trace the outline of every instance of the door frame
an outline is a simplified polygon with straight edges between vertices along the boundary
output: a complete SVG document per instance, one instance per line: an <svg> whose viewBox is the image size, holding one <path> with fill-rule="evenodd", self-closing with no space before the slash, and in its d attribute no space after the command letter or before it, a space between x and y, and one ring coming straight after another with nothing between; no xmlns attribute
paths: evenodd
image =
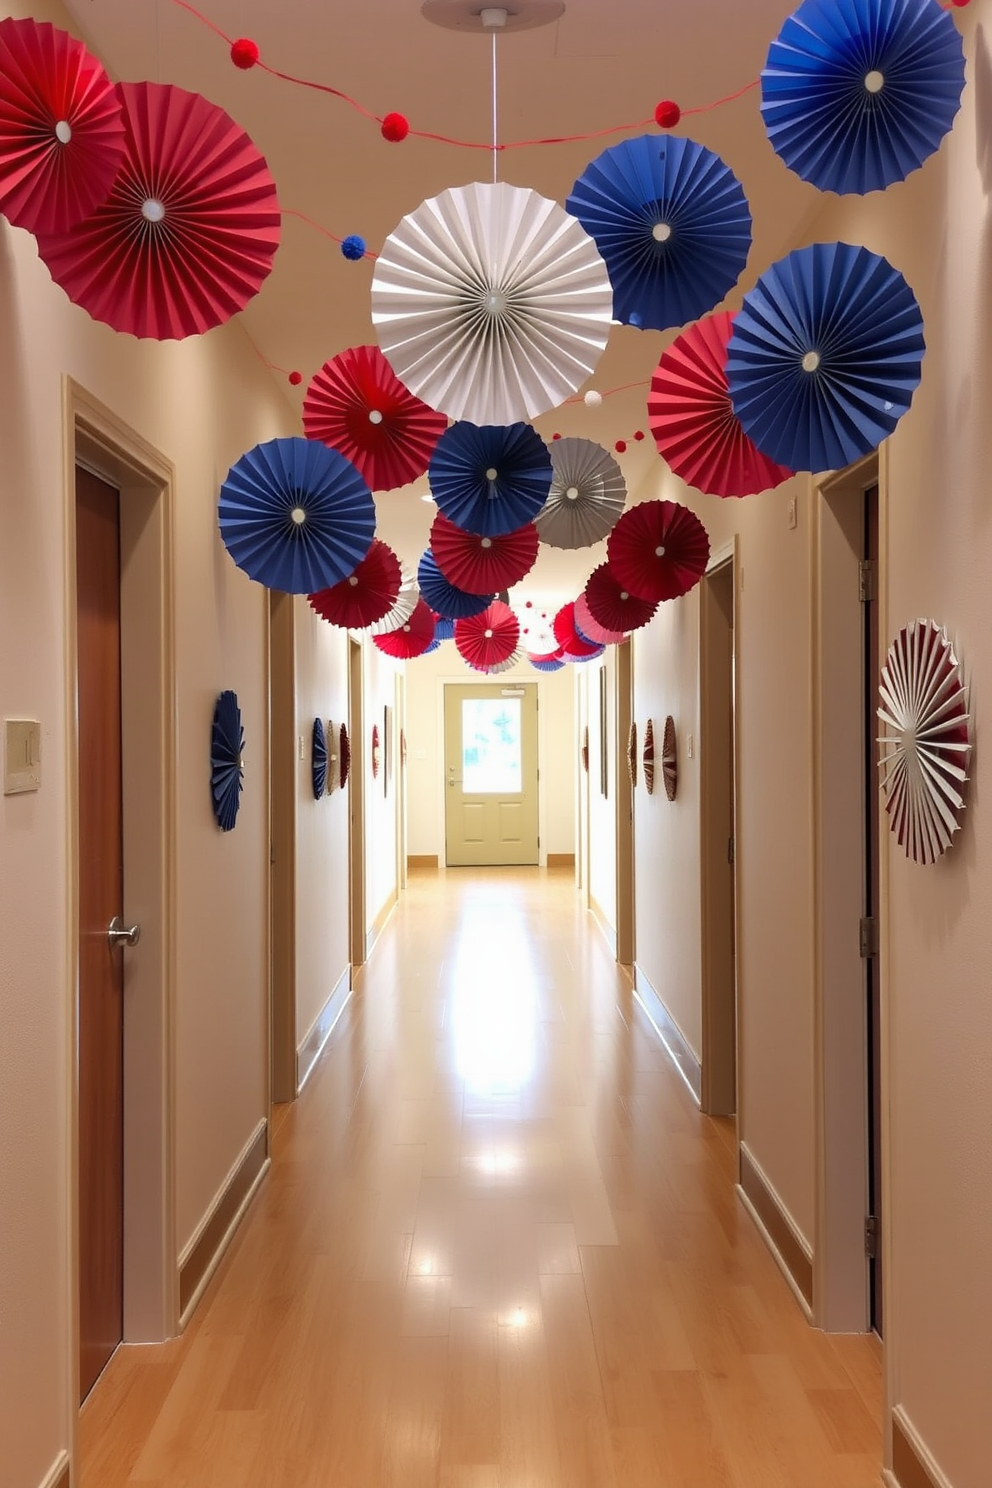
<svg viewBox="0 0 992 1488"><path fill-rule="evenodd" d="M541 766L548 749L545 731L547 709L542 707L542 689L539 678L518 677L515 671L485 677L444 676L438 679L438 736L440 743L439 755L441 764L438 808L439 814L439 864L447 868L448 837L447 832L447 701L449 689L482 692L489 690L525 689L525 696L533 695L535 708L535 730L537 813L537 865L525 864L519 866L547 866L547 820L546 791L542 788Z"/></svg>
<svg viewBox="0 0 992 1488"><path fill-rule="evenodd" d="M365 737L365 668L364 645L348 634L348 725L350 737L351 759L348 782L349 800L349 924L350 958L353 972L364 965L367 958L365 803L367 747Z"/></svg>
<svg viewBox="0 0 992 1488"><path fill-rule="evenodd" d="M297 1096L296 922L296 859L297 753L295 596L272 590L268 595L269 771L269 1104L292 1102Z"/></svg>
<svg viewBox="0 0 992 1488"><path fill-rule="evenodd" d="M616 649L616 738L615 742L616 822L616 869L617 961L632 971L636 957L636 934L634 790L627 761L629 732L634 718L632 642L629 636Z"/></svg>
<svg viewBox="0 0 992 1488"><path fill-rule="evenodd" d="M71 1341L68 1363L70 1401L79 1400L79 1235L77 1071L79 868L75 470L77 461L120 490L125 915L142 923L141 950L125 963L124 1102L124 1342L158 1342L178 1332L178 1282L175 1228L174 968L176 963L176 730L174 618L174 467L169 460L67 374L62 381L63 473L63 555L66 848L66 956L65 1011L68 1041L67 1178L70 1230L68 1291Z"/></svg>

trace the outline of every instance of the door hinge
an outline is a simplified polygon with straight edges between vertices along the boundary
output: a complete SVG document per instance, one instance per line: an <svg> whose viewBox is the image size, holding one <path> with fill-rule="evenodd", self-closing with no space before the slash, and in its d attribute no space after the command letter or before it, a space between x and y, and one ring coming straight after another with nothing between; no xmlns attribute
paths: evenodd
<svg viewBox="0 0 992 1488"><path fill-rule="evenodd" d="M867 917L860 920L860 954L863 959L869 959L879 954L879 929L877 917Z"/></svg>
<svg viewBox="0 0 992 1488"><path fill-rule="evenodd" d="M877 1216L871 1215L865 1217L865 1256L872 1261L878 1258L880 1241L880 1223Z"/></svg>
<svg viewBox="0 0 992 1488"><path fill-rule="evenodd" d="M728 837L727 860L729 865L734 865L736 860L736 849L735 836Z"/></svg>
<svg viewBox="0 0 992 1488"><path fill-rule="evenodd" d="M875 562L870 560L860 560L859 565L859 597L861 603L873 603L876 597L876 578L877 566Z"/></svg>

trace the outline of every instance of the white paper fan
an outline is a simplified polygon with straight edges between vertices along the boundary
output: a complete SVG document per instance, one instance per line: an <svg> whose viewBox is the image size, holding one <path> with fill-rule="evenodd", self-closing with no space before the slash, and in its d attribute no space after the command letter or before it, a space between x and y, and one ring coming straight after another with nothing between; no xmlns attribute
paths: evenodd
<svg viewBox="0 0 992 1488"><path fill-rule="evenodd" d="M590 440L578 438L562 438L549 445L554 471L550 493L544 506L535 519L541 541L548 545L562 549L576 549L592 546L608 534L623 512L627 494L626 483L618 463L603 447Z"/></svg>
<svg viewBox="0 0 992 1488"><path fill-rule="evenodd" d="M503 661L494 663L485 667L471 668L487 675L497 675L505 672L520 664L524 659L524 651L522 647L518 647L510 656Z"/></svg>
<svg viewBox="0 0 992 1488"><path fill-rule="evenodd" d="M945 630L932 621L919 619L901 631L892 644L881 673L879 718L887 731L879 740L882 781L891 828L909 858L923 864L932 863L947 850L960 825L971 747L967 692L960 668Z"/></svg>
<svg viewBox="0 0 992 1488"><path fill-rule="evenodd" d="M614 300L606 266L592 237L561 206L531 190L502 183L476 183L442 192L405 217L387 240L376 262L371 291L371 312L381 349L404 385L430 406L457 420L498 425L530 420L560 405L589 378L607 344Z"/></svg>
<svg viewBox="0 0 992 1488"><path fill-rule="evenodd" d="M356 633L358 637L364 634L373 636L389 634L403 626L413 613L420 597L420 592L416 577L408 568L405 563L401 563L401 585L397 599L391 610L381 619L363 630Z"/></svg>

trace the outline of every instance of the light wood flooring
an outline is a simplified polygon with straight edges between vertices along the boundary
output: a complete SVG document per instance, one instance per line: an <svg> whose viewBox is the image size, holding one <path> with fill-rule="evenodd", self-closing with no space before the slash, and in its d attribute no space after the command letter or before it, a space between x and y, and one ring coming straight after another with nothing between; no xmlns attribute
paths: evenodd
<svg viewBox="0 0 992 1488"><path fill-rule="evenodd" d="M734 1193L733 1125L701 1117L594 926L579 910L569 875L527 870L460 870L414 877L301 1099L276 1122L272 1171L184 1337L163 1347L120 1349L81 1415L82 1488L577 1488L867 1488L880 1483L881 1352L873 1339L828 1337L811 1330Z"/></svg>

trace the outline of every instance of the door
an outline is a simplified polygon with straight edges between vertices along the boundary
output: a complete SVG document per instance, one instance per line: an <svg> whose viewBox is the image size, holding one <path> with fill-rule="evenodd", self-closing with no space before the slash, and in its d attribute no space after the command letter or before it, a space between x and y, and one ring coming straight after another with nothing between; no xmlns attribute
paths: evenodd
<svg viewBox="0 0 992 1488"><path fill-rule="evenodd" d="M444 693L445 731L445 818L446 862L449 866L536 865L539 861L538 763L538 689L534 683L517 686L482 685L446 686Z"/></svg>
<svg viewBox="0 0 992 1488"><path fill-rule="evenodd" d="M80 1393L84 1399L121 1340L123 1332L123 951L110 945L107 928L123 907L121 656L120 651L120 529L119 492L79 466L76 471L76 542L79 777L78 790L79 850L78 1123Z"/></svg>
<svg viewBox="0 0 992 1488"><path fill-rule="evenodd" d="M348 680L351 763L348 778L349 805L349 900L351 965L355 967L365 964L367 952L365 853L365 781L366 753L364 727L364 664L361 644L349 638L349 669Z"/></svg>
<svg viewBox="0 0 992 1488"><path fill-rule="evenodd" d="M635 912L634 791L627 764L629 734L633 719L633 673L631 644L629 640L617 647L617 696L616 717L617 723L616 758L618 762L616 802L617 820L617 961L623 965L632 966L635 961Z"/></svg>
<svg viewBox="0 0 992 1488"><path fill-rule="evenodd" d="M864 672L864 916L870 928L864 942L868 1062L868 1240L870 1325L881 1336L883 1331L881 1226L882 1220L881 1149L881 1018L878 934L880 863L879 776L877 734L878 681L880 668L877 590L878 554L878 487L876 483L864 492L862 573Z"/></svg>

